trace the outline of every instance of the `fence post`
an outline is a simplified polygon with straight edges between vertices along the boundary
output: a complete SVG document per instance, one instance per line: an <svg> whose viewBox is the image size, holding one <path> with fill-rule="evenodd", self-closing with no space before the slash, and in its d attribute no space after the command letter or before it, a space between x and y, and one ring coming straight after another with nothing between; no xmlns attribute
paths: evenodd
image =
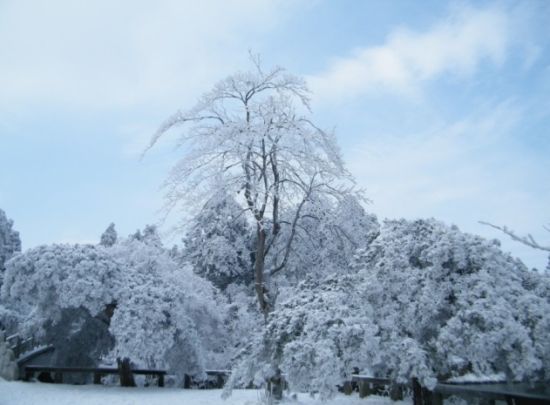
<svg viewBox="0 0 550 405"><path fill-rule="evenodd" d="M136 386L132 372L129 358L119 359L118 357L117 362L119 373L120 382L121 386L128 387L134 387Z"/></svg>
<svg viewBox="0 0 550 405"><path fill-rule="evenodd" d="M417 378L413 378L412 380L413 400L413 405L423 405L422 398L422 388L420 384L419 383Z"/></svg>
<svg viewBox="0 0 550 405"><path fill-rule="evenodd" d="M98 372L94 372L93 377L93 384L101 384L101 374Z"/></svg>
<svg viewBox="0 0 550 405"><path fill-rule="evenodd" d="M162 373L158 375L158 386L160 387L164 387L164 373L163 375Z"/></svg>
<svg viewBox="0 0 550 405"><path fill-rule="evenodd" d="M364 398L368 396L372 393L370 387L370 383L364 381L360 381L358 385L359 389L359 396L360 398Z"/></svg>

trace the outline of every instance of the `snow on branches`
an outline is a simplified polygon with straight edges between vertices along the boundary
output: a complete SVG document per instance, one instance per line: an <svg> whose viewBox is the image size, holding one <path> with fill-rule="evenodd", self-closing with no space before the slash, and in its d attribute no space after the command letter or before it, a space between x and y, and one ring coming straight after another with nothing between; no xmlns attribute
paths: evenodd
<svg viewBox="0 0 550 405"><path fill-rule="evenodd" d="M436 379L443 379L469 372L484 374L503 372L509 379L520 380L527 378L550 378L549 349L546 336L550 333L550 277L529 271L520 261L501 251L497 243L472 235L460 232L457 227L450 227L431 219L409 222L404 220L384 222L380 235L357 259L362 296L376 311L376 317L383 356L381 363L374 367L375 371L401 382L417 376L429 387Z"/></svg>
<svg viewBox="0 0 550 405"><path fill-rule="evenodd" d="M178 206L200 207L221 189L238 200L254 228L254 277L257 299L261 310L265 317L273 306L274 294L270 294L269 278L287 267L303 210L319 196L336 202L348 195L355 195L353 178L345 169L333 134L323 131L312 122L309 115L309 92L303 79L289 74L279 67L266 71L262 69L259 59L252 57L254 68L248 72L234 74L216 84L211 91L203 95L195 107L185 112L178 112L168 119L152 138L151 147L168 131L174 128L181 128L180 139L183 155L173 168L166 182L166 206L169 211Z"/></svg>
<svg viewBox="0 0 550 405"><path fill-rule="evenodd" d="M114 346L96 350L93 340L58 348L58 350L93 351L97 357L91 361L113 360L117 357L128 357L138 365L149 367L167 367L182 379L184 374L200 375L211 362L220 360L224 342L223 323L224 312L218 308L219 299L213 286L193 273L189 267L180 268L157 243L159 239L153 227L148 227L140 238L130 237L108 247L97 245L57 245L37 247L17 256L8 262L1 298L7 309L18 315L20 332L53 343L60 342L56 334L62 333L65 342L70 342L72 337L82 336L85 326L94 326L88 322L96 318L106 323L106 327L114 340Z"/></svg>
<svg viewBox="0 0 550 405"><path fill-rule="evenodd" d="M21 252L21 243L19 233L13 229L13 221L8 219L4 211L0 209L0 287L2 283L2 277L4 270L4 265L7 260L16 253Z"/></svg>
<svg viewBox="0 0 550 405"><path fill-rule="evenodd" d="M510 380L550 380L550 346L547 337L550 333L550 276L527 270L521 262L502 252L496 242L471 235L432 219L411 222L404 220L384 222L377 237L357 255L351 272L343 273L336 267L333 275L325 278L312 278L284 291L270 316L265 330L242 352L230 383L239 384L271 377L280 368L293 388L318 392L325 397L333 394L337 384L343 383L356 366L363 373L390 379L397 383L407 383L415 376L424 386L433 387L436 381L471 373L482 375L502 373Z"/></svg>

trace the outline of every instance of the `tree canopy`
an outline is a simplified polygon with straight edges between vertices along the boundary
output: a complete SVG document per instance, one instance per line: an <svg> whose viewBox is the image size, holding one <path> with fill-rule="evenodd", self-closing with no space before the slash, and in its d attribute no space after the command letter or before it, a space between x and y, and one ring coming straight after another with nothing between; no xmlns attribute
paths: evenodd
<svg viewBox="0 0 550 405"><path fill-rule="evenodd" d="M392 380L397 383L407 383L415 376L427 387L433 387L436 381L471 373L481 376L501 373L509 380L548 380L550 376L550 348L547 337L550 332L550 278L548 274L529 271L520 261L501 251L498 242L461 232L433 219L413 221L384 221L378 236L356 256L353 272L347 274L335 273L322 279L310 278L284 292L269 317L267 326L256 339L244 348L232 376L232 383L237 384L255 378L259 380L273 376L279 367L294 388L316 391L326 398L334 393L337 385L344 383L355 366L363 373Z"/></svg>
<svg viewBox="0 0 550 405"><path fill-rule="evenodd" d="M13 220L8 219L4 211L0 208L0 287L2 283L2 276L5 268L4 267L5 262L16 253L21 251L21 242L19 233L13 229Z"/></svg>
<svg viewBox="0 0 550 405"><path fill-rule="evenodd" d="M151 146L171 128L183 127L179 139L183 152L166 181L166 202L168 210L182 205L186 207L202 206L221 189L238 200L255 229L253 254L255 287L260 308L265 315L273 307L273 294L269 294L269 278L285 268L292 253L292 245L305 208L321 197L334 203L353 193L353 180L345 169L333 134L319 129L309 118L309 93L303 79L289 74L279 67L264 72L258 58L252 58L254 66L251 71L237 73L217 83L210 92L204 94L194 108L187 111L179 111L167 120L152 139Z"/></svg>

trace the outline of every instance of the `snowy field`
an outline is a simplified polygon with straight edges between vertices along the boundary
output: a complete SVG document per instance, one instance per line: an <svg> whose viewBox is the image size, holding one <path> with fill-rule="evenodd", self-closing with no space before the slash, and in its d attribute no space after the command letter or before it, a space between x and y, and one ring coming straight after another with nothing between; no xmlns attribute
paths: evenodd
<svg viewBox="0 0 550 405"><path fill-rule="evenodd" d="M144 388L130 388L88 385L60 385L36 383L10 382L0 380L0 405L143 405L213 405L217 404L228 405L260 405L265 403L262 399L262 391L252 390L235 390L232 396L226 400L221 399L221 390L188 390L150 387ZM360 399L356 395L350 396L339 395L332 400L323 402L310 397L306 394L300 394L296 400L288 399L282 402L289 405L312 405L316 404L337 405L411 404L407 401L393 402L386 398L373 396L366 399Z"/></svg>

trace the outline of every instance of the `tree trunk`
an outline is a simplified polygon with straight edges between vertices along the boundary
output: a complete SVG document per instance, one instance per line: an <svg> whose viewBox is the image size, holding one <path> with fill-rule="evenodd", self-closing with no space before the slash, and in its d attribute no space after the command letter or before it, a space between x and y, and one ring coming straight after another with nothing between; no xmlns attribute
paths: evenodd
<svg viewBox="0 0 550 405"><path fill-rule="evenodd" d="M359 396L360 398L364 398L372 394L372 389L371 391L370 383L364 381L360 381L358 384L359 388Z"/></svg>
<svg viewBox="0 0 550 405"><path fill-rule="evenodd" d="M413 378L412 380L413 400L413 405L423 405L422 392L422 388L420 384L419 383L417 378Z"/></svg>
<svg viewBox="0 0 550 405"><path fill-rule="evenodd" d="M255 266L254 270L255 276L255 288L260 308L266 320L270 309L269 306L266 295L267 290L266 289L264 280L265 258L266 233L259 223L257 226L257 240L256 245Z"/></svg>
<svg viewBox="0 0 550 405"><path fill-rule="evenodd" d="M122 359L118 358L117 361L118 368L120 381L120 385L124 387L134 387L136 386L131 368L130 364L130 360L127 358Z"/></svg>
<svg viewBox="0 0 550 405"><path fill-rule="evenodd" d="M396 401L403 400L403 390L401 385L395 383L391 383L389 389L389 394L390 398L392 401Z"/></svg>
<svg viewBox="0 0 550 405"><path fill-rule="evenodd" d="M267 395L274 400L279 401L283 399L284 381L280 369L277 369L275 376L271 377L268 382L267 387Z"/></svg>

